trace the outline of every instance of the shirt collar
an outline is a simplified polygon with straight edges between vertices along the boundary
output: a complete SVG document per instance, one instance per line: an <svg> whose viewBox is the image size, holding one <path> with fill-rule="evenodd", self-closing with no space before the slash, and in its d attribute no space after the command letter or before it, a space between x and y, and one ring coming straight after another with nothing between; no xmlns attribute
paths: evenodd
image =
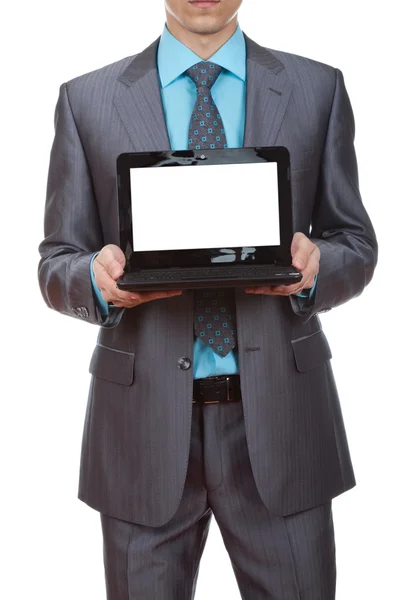
<svg viewBox="0 0 400 600"><path fill-rule="evenodd" d="M159 74L162 88L167 86L190 67L202 60L202 59L170 33L166 24L160 39L157 58ZM214 55L208 59L226 69L245 82L246 80L246 46L244 36L238 24L236 31Z"/></svg>

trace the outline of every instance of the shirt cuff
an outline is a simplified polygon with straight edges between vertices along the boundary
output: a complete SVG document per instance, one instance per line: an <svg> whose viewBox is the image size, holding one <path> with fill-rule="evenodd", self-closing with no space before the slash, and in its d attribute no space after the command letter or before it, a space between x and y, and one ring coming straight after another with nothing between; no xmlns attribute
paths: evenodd
<svg viewBox="0 0 400 600"><path fill-rule="evenodd" d="M99 309L102 316L107 316L109 313L109 308L108 304L104 299L101 293L100 289L95 282L93 267L93 262L96 257L100 252L96 252L93 256L90 263L90 273L92 285L94 291L97 304Z"/></svg>
<svg viewBox="0 0 400 600"><path fill-rule="evenodd" d="M310 299L312 296L315 290L318 278L318 274L315 278L315 281L313 286L311 289L306 291L302 291L302 292L296 295L301 298L306 298Z"/></svg>

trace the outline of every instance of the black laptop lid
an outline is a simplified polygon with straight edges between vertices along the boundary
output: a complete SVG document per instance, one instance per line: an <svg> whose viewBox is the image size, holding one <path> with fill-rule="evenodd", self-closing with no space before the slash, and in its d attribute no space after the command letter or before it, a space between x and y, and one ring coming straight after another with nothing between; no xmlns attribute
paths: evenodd
<svg viewBox="0 0 400 600"><path fill-rule="evenodd" d="M117 161L120 230L120 244L127 261L125 272L140 268L208 266L226 264L291 264L290 247L293 235L289 153L285 147L258 147L248 148L128 153L121 154Z"/></svg>

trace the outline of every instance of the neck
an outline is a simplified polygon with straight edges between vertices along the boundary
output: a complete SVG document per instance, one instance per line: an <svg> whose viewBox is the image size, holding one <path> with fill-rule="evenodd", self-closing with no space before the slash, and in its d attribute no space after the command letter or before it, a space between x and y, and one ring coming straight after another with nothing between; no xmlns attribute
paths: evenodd
<svg viewBox="0 0 400 600"><path fill-rule="evenodd" d="M195 33L184 28L171 14L167 13L166 21L169 32L203 60L207 60L220 49L234 33L237 27L238 21L237 16L231 21L221 30L215 33L207 34Z"/></svg>

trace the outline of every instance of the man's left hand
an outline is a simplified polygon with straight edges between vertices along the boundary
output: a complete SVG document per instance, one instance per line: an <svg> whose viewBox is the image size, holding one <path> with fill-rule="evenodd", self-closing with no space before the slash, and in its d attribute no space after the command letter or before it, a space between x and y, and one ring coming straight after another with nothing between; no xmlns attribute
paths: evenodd
<svg viewBox="0 0 400 600"><path fill-rule="evenodd" d="M296 295L304 291L310 290L313 286L317 275L319 271L320 251L318 247L308 238L302 233L296 232L294 235L291 246L292 262L293 266L297 268L302 273L303 277L301 281L293 285L287 286L283 285L277 286L268 286L245 288L246 293L269 295L280 295L285 296L292 295Z"/></svg>

